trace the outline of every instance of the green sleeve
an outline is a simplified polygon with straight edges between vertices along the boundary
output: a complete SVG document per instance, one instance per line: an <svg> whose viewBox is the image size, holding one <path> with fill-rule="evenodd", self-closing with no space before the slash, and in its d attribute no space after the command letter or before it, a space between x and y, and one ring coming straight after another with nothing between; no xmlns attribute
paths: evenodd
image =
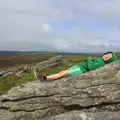
<svg viewBox="0 0 120 120"><path fill-rule="evenodd" d="M105 64L103 60L100 58L92 58L88 57L87 60L88 69L91 70L97 69L98 68L104 65Z"/></svg>

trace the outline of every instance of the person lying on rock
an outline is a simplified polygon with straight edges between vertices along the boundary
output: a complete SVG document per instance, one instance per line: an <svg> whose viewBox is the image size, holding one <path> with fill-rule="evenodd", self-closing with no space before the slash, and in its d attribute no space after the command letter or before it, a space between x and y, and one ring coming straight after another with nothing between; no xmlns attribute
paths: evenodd
<svg viewBox="0 0 120 120"><path fill-rule="evenodd" d="M66 70L61 71L58 73L46 76L47 75L43 75L38 72L37 73L37 78L43 81L44 80L53 80L61 78L65 76L74 76L82 74L87 72L91 70L93 70L105 65L106 64L108 64L114 61L118 60L118 58L116 54L112 52L106 52L108 53L103 53L105 54L101 57L89 57L85 59L81 62L75 65L74 65Z"/></svg>

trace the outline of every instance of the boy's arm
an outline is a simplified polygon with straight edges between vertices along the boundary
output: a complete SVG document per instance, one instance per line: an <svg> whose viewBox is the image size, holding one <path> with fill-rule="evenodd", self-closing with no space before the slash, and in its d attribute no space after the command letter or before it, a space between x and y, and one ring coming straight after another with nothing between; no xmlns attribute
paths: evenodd
<svg viewBox="0 0 120 120"><path fill-rule="evenodd" d="M92 58L88 57L87 60L88 69L91 70L97 69L98 68L104 65L105 64L104 61L99 58Z"/></svg>

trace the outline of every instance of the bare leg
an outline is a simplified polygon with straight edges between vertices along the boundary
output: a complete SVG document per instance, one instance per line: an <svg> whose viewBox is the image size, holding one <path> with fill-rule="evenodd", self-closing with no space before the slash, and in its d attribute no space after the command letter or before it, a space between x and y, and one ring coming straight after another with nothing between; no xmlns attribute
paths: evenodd
<svg viewBox="0 0 120 120"><path fill-rule="evenodd" d="M68 70L66 70L59 72L59 73L46 76L48 80L53 80L58 79L64 76L68 75Z"/></svg>

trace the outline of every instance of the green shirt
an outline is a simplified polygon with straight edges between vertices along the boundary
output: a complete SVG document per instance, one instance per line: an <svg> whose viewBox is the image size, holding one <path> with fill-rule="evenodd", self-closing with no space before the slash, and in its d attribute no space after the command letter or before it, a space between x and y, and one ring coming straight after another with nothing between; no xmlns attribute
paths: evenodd
<svg viewBox="0 0 120 120"><path fill-rule="evenodd" d="M88 68L89 70L93 70L105 65L105 63L103 59L101 58L89 58L88 56L87 62Z"/></svg>
<svg viewBox="0 0 120 120"><path fill-rule="evenodd" d="M77 64L81 69L84 73L85 72L96 69L104 65L105 65L105 63L102 58L92 58L88 57L88 58L81 62Z"/></svg>

